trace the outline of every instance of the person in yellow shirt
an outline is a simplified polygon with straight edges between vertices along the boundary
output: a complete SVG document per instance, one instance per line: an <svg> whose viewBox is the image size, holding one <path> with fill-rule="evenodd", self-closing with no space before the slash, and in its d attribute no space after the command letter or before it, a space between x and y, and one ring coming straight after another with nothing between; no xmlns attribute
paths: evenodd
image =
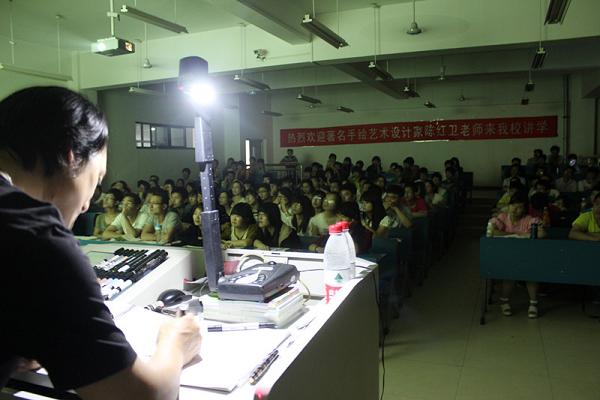
<svg viewBox="0 0 600 400"><path fill-rule="evenodd" d="M512 196L523 189L523 186L518 178L510 179L510 181L508 189L502 196L497 203L496 207L499 212L506 212Z"/></svg>
<svg viewBox="0 0 600 400"><path fill-rule="evenodd" d="M571 230L568 238L577 240L600 241L600 193L597 193L593 200L593 206L591 211L584 212L573 222Z"/></svg>

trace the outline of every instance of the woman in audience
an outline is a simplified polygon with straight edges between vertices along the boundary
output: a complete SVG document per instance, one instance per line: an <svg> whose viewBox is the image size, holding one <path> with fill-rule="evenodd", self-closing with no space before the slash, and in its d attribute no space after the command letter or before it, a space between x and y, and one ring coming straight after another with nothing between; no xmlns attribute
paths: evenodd
<svg viewBox="0 0 600 400"><path fill-rule="evenodd" d="M246 193L245 198L245 202L249 204L252 209L252 212L254 217L258 222L258 214L260 205L260 201L256 193L252 190L247 190Z"/></svg>
<svg viewBox="0 0 600 400"><path fill-rule="evenodd" d="M111 189L115 189L119 190L122 194L130 192L130 189L126 182L122 180L120 180L115 182L111 185Z"/></svg>
<svg viewBox="0 0 600 400"><path fill-rule="evenodd" d="M202 237L201 222L201 218L202 206L195 206L192 216L193 224L191 228L181 233L179 238L185 245L199 246L203 245Z"/></svg>
<svg viewBox="0 0 600 400"><path fill-rule="evenodd" d="M404 195L401 201L402 204L408 208L413 218L426 217L428 214L427 206L425 202L422 198L417 196L416 191L414 185L406 185L404 189Z"/></svg>
<svg viewBox="0 0 600 400"><path fill-rule="evenodd" d="M315 189L311 180L309 179L306 179L302 180L301 185L302 195L306 197L307 199L311 199L313 194L315 191Z"/></svg>
<svg viewBox="0 0 600 400"><path fill-rule="evenodd" d="M510 169L510 173L509 177L505 178L502 185L503 190L508 191L510 182L513 179L518 179L520 180L523 187L526 185L526 181L524 177L520 176L520 167L517 165L512 165Z"/></svg>
<svg viewBox="0 0 600 400"><path fill-rule="evenodd" d="M103 197L102 204L104 211L96 217L94 229L94 236L102 237L105 231L112 223L119 214L119 205L123 197L123 193L117 189L110 189Z"/></svg>
<svg viewBox="0 0 600 400"><path fill-rule="evenodd" d="M315 215L323 211L323 207L322 207L324 196L325 198L325 193L324 193L320 191L316 191L313 195L311 199L311 205L313 209Z"/></svg>
<svg viewBox="0 0 600 400"><path fill-rule="evenodd" d="M435 186L431 180L424 181L424 194L423 198L426 203L428 208L432 209L438 207L446 207L446 199L439 193L439 189Z"/></svg>
<svg viewBox="0 0 600 400"><path fill-rule="evenodd" d="M137 192L140 199L142 206L145 202L150 190L150 183L144 180L138 180L137 183L138 192Z"/></svg>
<svg viewBox="0 0 600 400"><path fill-rule="evenodd" d="M170 197L172 191L175 186L175 182L171 179L166 179L163 186L163 190L167 191Z"/></svg>
<svg viewBox="0 0 600 400"><path fill-rule="evenodd" d="M278 199L279 191L279 183L277 180L271 179L269 184L270 196L272 200L272 202L277 203Z"/></svg>
<svg viewBox="0 0 600 400"><path fill-rule="evenodd" d="M181 188L185 188L185 182L183 178L178 178L175 183L175 187Z"/></svg>
<svg viewBox="0 0 600 400"><path fill-rule="evenodd" d="M308 228L310 219L315 215L314 210L309 199L304 196L297 196L293 201L291 206L292 216L291 223L292 221L292 226L296 231L299 236L304 236L311 235Z"/></svg>
<svg viewBox="0 0 600 400"><path fill-rule="evenodd" d="M511 199L516 193L524 190L519 179L512 179L509 185L509 189L502 196L498 201L496 205L496 210L500 212L504 212L506 211Z"/></svg>
<svg viewBox="0 0 600 400"><path fill-rule="evenodd" d="M283 223L291 227L292 223L292 218L291 205L293 201L293 194L291 190L286 187L282 187L279 192L277 205L278 205L280 212L280 216Z"/></svg>
<svg viewBox="0 0 600 400"><path fill-rule="evenodd" d="M223 235L222 246L223 249L234 248L246 248L252 246L256 237L258 229L255 220L253 216L251 207L246 203L238 203L232 208L231 215L231 226L228 232Z"/></svg>
<svg viewBox="0 0 600 400"><path fill-rule="evenodd" d="M258 231L254 243L254 247L261 250L269 250L272 248L281 248L296 249L300 248L300 242L296 231L282 221L279 209L275 204L267 203L260 207L258 216Z"/></svg>
<svg viewBox="0 0 600 400"><path fill-rule="evenodd" d="M232 206L234 206L239 203L244 202L245 202L245 194L244 187L241 181L239 180L234 180L231 186L232 202Z"/></svg>
<svg viewBox="0 0 600 400"><path fill-rule="evenodd" d="M226 214L229 216L231 215L232 207L232 202L231 195L229 191L223 191L219 194L218 199L218 204L224 208Z"/></svg>
<svg viewBox="0 0 600 400"><path fill-rule="evenodd" d="M188 193L188 194L195 190L197 191L196 187L197 187L194 183L190 182L189 182L185 184L185 189Z"/></svg>
<svg viewBox="0 0 600 400"><path fill-rule="evenodd" d="M532 225L537 224L537 238L543 238L547 235L542 225L542 221L538 218L532 217L526 213L528 200L527 195L523 192L517 192L511 198L507 212L500 213L497 217L492 218L490 222L492 225L492 235L525 239L530 238L531 234ZM501 298L500 297L502 314L508 316L512 315L511 305L509 299L515 282L506 280L503 283ZM534 282L527 282L527 288L530 300L528 311L529 318L538 318L538 303L537 298L538 284Z"/></svg>
<svg viewBox="0 0 600 400"><path fill-rule="evenodd" d="M379 191L371 191L364 193L361 197L362 209L361 222L362 226L373 235L377 235L379 230L381 221L386 217L386 212Z"/></svg>
<svg viewBox="0 0 600 400"><path fill-rule="evenodd" d="M341 201L338 193L327 193L323 201L323 211L311 218L309 224L309 230L313 236L317 236L327 234L329 225L333 224L338 221L337 209Z"/></svg>

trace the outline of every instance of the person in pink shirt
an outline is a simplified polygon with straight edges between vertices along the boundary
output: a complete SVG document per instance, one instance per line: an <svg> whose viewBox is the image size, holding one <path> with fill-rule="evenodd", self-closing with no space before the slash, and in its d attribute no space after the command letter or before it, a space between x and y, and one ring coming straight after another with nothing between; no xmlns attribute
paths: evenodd
<svg viewBox="0 0 600 400"><path fill-rule="evenodd" d="M497 237L508 237L526 239L531 237L531 227L534 223L538 225L538 229L537 238L543 238L547 235L543 228L541 219L526 214L528 198L525 192L517 192L511 197L507 212L498 215L490 220L492 227L492 236ZM512 312L509 299L514 285L514 281L504 280L502 286L502 293L500 298L501 304L501 308L503 315L508 316L512 315ZM528 311L529 318L538 318L537 300L538 284L535 282L527 282L527 288L530 300Z"/></svg>
<svg viewBox="0 0 600 400"><path fill-rule="evenodd" d="M402 204L407 207L410 211L413 218L420 217L426 217L428 213L427 205L424 199L417 196L415 186L411 184L405 186L404 191L404 195L402 199Z"/></svg>

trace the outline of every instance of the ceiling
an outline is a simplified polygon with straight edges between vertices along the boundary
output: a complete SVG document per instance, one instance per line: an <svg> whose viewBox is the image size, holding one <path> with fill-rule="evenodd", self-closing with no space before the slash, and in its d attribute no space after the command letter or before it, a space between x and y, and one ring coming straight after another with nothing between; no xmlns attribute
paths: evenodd
<svg viewBox="0 0 600 400"><path fill-rule="evenodd" d="M88 50L91 41L110 36L110 24L106 14L109 9L110 0L12 0L12 10L15 40L42 44L48 46L57 46L57 22L56 15L61 15L61 48L77 50ZM244 22L242 19L218 7L218 1L190 0L113 0L116 12L124 4L135 6L144 11L185 26L192 33L231 27ZM374 0L315 0L315 9L317 14L371 7ZM123 37L140 40L144 38L144 23L123 16L116 24L116 35ZM0 0L0 36L10 38L10 0ZM279 6L285 8L285 2L308 13L312 10L312 0L278 0ZM169 31L148 25L148 40L178 35ZM410 2L412 0L378 0L379 5Z"/></svg>

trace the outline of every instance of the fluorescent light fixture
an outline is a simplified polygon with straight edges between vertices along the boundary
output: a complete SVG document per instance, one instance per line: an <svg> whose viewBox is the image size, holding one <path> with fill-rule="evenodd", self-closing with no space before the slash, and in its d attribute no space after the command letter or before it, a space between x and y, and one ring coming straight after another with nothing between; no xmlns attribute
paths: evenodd
<svg viewBox="0 0 600 400"><path fill-rule="evenodd" d="M409 97L413 98L420 97L419 93L412 89L407 85L406 85L403 90L404 93Z"/></svg>
<svg viewBox="0 0 600 400"><path fill-rule="evenodd" d="M535 87L535 83L530 79L529 79L524 88L526 92L530 92L534 91Z"/></svg>
<svg viewBox="0 0 600 400"><path fill-rule="evenodd" d="M283 115L282 113L272 111L268 110L265 110L261 112L261 114L274 117L279 117Z"/></svg>
<svg viewBox="0 0 600 400"><path fill-rule="evenodd" d="M389 81L394 80L393 76L387 71L373 61L371 61L368 66L369 70L373 71L377 76L383 80Z"/></svg>
<svg viewBox="0 0 600 400"><path fill-rule="evenodd" d="M313 104L322 104L322 101L319 99L304 95L305 94L298 94L296 98L298 100L306 102Z"/></svg>
<svg viewBox="0 0 600 400"><path fill-rule="evenodd" d="M341 47L345 47L349 45L345 40L323 24L317 20L309 14L305 14L303 19L301 23L302 26L316 36L317 36L334 47L339 49Z"/></svg>
<svg viewBox="0 0 600 400"><path fill-rule="evenodd" d="M532 62L531 69L538 69L542 67L546 56L546 52L544 48L540 46L536 52L536 53Z"/></svg>
<svg viewBox="0 0 600 400"><path fill-rule="evenodd" d="M123 5L120 12L125 15L159 27L176 33L189 33L186 27L183 26L164 19L145 12L131 6Z"/></svg>
<svg viewBox="0 0 600 400"><path fill-rule="evenodd" d="M129 88L128 92L134 94L150 95L155 96L166 96L166 93L161 91L146 89L141 88L137 87L129 87Z"/></svg>
<svg viewBox="0 0 600 400"><path fill-rule="evenodd" d="M65 81L69 81L73 80L71 76L66 75L57 73L52 73L41 71L24 68L19 67L11 64L0 63L0 70L3 70L22 74L44 78L55 80Z"/></svg>
<svg viewBox="0 0 600 400"><path fill-rule="evenodd" d="M522 98L521 101L521 105L528 105L529 103L529 99L527 98Z"/></svg>
<svg viewBox="0 0 600 400"><path fill-rule="evenodd" d="M430 108L436 108L435 104L434 104L428 100L424 103L424 105L425 107Z"/></svg>
<svg viewBox="0 0 600 400"><path fill-rule="evenodd" d="M267 91L271 90L270 86L262 82L261 82L247 78L237 74L235 74L234 77L234 81L241 83L259 90Z"/></svg>
<svg viewBox="0 0 600 400"><path fill-rule="evenodd" d="M549 5L545 19L545 24L555 24L559 23L562 24L564 20L567 10L570 4L571 0L551 0Z"/></svg>
<svg viewBox="0 0 600 400"><path fill-rule="evenodd" d="M344 112L347 113L352 113L355 111L352 109L347 107L341 106L339 106L335 109L338 111Z"/></svg>

